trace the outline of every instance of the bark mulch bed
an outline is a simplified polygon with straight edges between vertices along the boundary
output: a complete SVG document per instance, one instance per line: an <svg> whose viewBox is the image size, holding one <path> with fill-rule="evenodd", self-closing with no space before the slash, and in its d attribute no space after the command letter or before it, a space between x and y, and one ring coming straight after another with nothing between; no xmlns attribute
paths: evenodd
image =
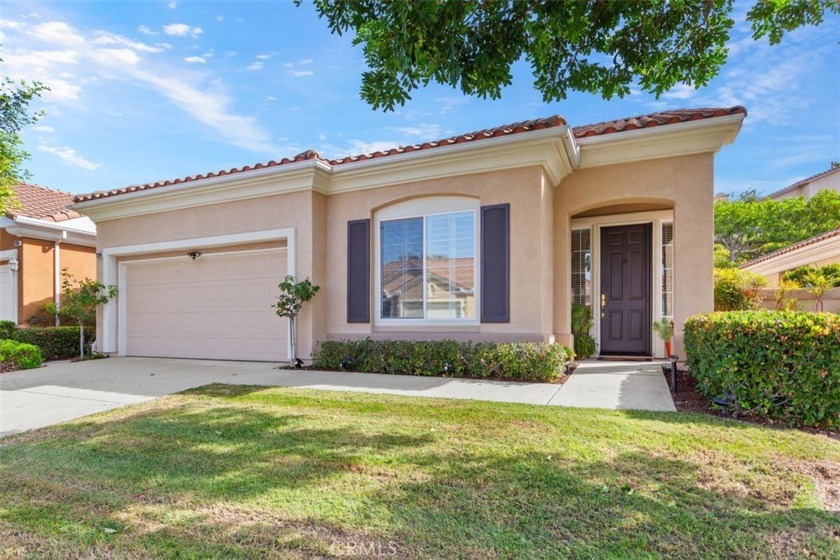
<svg viewBox="0 0 840 560"><path fill-rule="evenodd" d="M687 370L678 369L677 376L678 393L672 393L675 406L678 412L702 413L720 417L720 409L698 391L696 381ZM735 417L736 420L766 426L772 426L796 429L810 433L826 435L835 439L840 439L840 430L821 430L813 428L797 426L790 426L782 421L764 418L750 412L747 412ZM662 371L670 387L670 372ZM731 414L726 417L732 418Z"/></svg>

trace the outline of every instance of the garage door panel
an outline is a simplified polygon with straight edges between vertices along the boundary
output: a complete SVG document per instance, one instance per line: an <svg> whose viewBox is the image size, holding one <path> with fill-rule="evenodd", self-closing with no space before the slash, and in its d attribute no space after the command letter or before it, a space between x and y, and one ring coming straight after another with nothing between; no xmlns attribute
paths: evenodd
<svg viewBox="0 0 840 560"><path fill-rule="evenodd" d="M222 256L205 256L193 261L184 259L129 264L126 268L125 311L126 355L195 358L279 361L288 359L288 320L278 318L270 306L276 300L277 286L286 274L286 250L251 254L246 253Z"/></svg>

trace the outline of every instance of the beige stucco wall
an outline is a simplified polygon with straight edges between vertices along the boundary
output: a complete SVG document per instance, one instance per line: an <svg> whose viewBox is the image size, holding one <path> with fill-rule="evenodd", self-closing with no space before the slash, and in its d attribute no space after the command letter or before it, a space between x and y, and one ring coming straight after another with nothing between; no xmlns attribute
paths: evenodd
<svg viewBox="0 0 840 560"><path fill-rule="evenodd" d="M554 195L555 242L554 247L555 296L554 307L554 330L557 340L564 341L570 339L569 302L571 298L570 278L568 272L570 245L570 223L571 217L598 207L616 204L674 205L675 277L675 318L676 330L674 351L679 354L683 352L682 327L687 316L713 310L712 254L713 224L713 155L709 153L576 170L562 181Z"/></svg>
<svg viewBox="0 0 840 560"><path fill-rule="evenodd" d="M333 195L328 198L325 220L328 243L326 253L327 276L331 281L326 288L327 320L327 337L332 339L361 337L438 338L552 341L551 315L544 310L552 306L552 219L551 204L553 192L537 166L424 181ZM372 224L376 212L393 204L415 198L448 195L475 197L481 206L509 203L511 224L510 303L511 323L488 323L475 326L453 327L411 327L377 326L371 307L371 324L350 324L346 322L347 221L371 218ZM371 266L371 286L374 286L375 269Z"/></svg>
<svg viewBox="0 0 840 560"><path fill-rule="evenodd" d="M570 344L570 229L571 217L609 204L624 208L673 208L675 216L675 309L679 332L686 316L712 310L712 239L713 155L706 154L576 170L554 188L541 167L535 166L391 185L325 196L314 190L283 194L98 222L98 249L294 227L297 278L310 277L322 290L300 315L298 327L299 356L307 358L318 340L361 337L436 338L555 341ZM511 221L510 322L450 327L401 327L377 325L372 298L370 324L348 324L346 320L347 224L350 220L373 219L379 210L410 199L449 195L474 197L481 206L509 203ZM374 286L376 256L372 254L370 286ZM682 352L682 334L675 337L676 352Z"/></svg>

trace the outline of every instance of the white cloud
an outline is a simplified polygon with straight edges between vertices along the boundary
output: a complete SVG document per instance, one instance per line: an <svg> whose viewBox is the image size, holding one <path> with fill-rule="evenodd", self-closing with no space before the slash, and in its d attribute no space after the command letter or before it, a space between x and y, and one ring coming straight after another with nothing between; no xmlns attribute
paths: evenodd
<svg viewBox="0 0 840 560"><path fill-rule="evenodd" d="M262 69L265 63L261 62L254 62L247 67L246 66L246 70L251 71L257 71Z"/></svg>
<svg viewBox="0 0 840 560"><path fill-rule="evenodd" d="M217 16L216 19L217 21L222 22L226 19L222 16Z"/></svg>
<svg viewBox="0 0 840 560"><path fill-rule="evenodd" d="M270 152L275 151L266 132L258 124L255 118L238 115L229 112L230 98L218 89L209 89L201 84L194 86L191 81L184 79L179 76L163 76L158 73L137 70L132 73L133 77L153 86L156 90L200 122L211 127L234 145L260 152Z"/></svg>
<svg viewBox="0 0 840 560"><path fill-rule="evenodd" d="M148 35L158 35L161 33L153 31L147 26L145 25L139 25L137 30L141 33Z"/></svg>
<svg viewBox="0 0 840 560"><path fill-rule="evenodd" d="M196 37L204 32L200 27L192 27L186 24L180 23L173 23L163 27L163 31L168 35L182 37L189 36Z"/></svg>
<svg viewBox="0 0 840 560"><path fill-rule="evenodd" d="M209 49L209 50L205 52L200 56L206 59L214 57L215 53L214 49Z"/></svg>
<svg viewBox="0 0 840 560"><path fill-rule="evenodd" d="M206 59L204 57L200 56L192 56L184 58L185 61L189 63L197 63L202 64L206 63Z"/></svg>
<svg viewBox="0 0 840 560"><path fill-rule="evenodd" d="M305 77L314 75L314 72L312 71L288 70L288 74L293 77Z"/></svg>
<svg viewBox="0 0 840 560"><path fill-rule="evenodd" d="M392 127L391 129L403 135L410 137L418 137L429 140L440 138L446 134L446 133L441 125L430 123L406 127Z"/></svg>
<svg viewBox="0 0 840 560"><path fill-rule="evenodd" d="M45 125L37 125L33 127L33 130L39 132L51 133L55 131L54 127Z"/></svg>
<svg viewBox="0 0 840 560"><path fill-rule="evenodd" d="M132 49L96 49L89 54L90 58L102 65L107 66L121 66L125 65L132 66L136 65L141 59Z"/></svg>
<svg viewBox="0 0 840 560"><path fill-rule="evenodd" d="M278 99L274 96L268 96L267 99L269 101L275 101Z"/></svg>
<svg viewBox="0 0 840 560"><path fill-rule="evenodd" d="M667 92L663 93L661 97L668 99L682 99L680 100L690 99L696 96L698 92L696 88L693 86L685 84L678 84Z"/></svg>
<svg viewBox="0 0 840 560"><path fill-rule="evenodd" d="M311 64L313 61L313 59L304 59L298 62L299 65L304 65Z"/></svg>
<svg viewBox="0 0 840 560"><path fill-rule="evenodd" d="M90 170L95 170L101 167L101 164L92 162L79 155L75 150L69 147L59 147L48 145L40 145L38 149L45 152L51 153L58 156L61 160L70 165Z"/></svg>
<svg viewBox="0 0 840 560"><path fill-rule="evenodd" d="M155 46L151 46L144 43L133 41L123 36L103 31L97 31L93 44L98 45L118 45L142 52L153 53L158 53L163 52L164 47L159 44Z"/></svg>
<svg viewBox="0 0 840 560"><path fill-rule="evenodd" d="M270 54L260 54L256 55L256 57L257 59L264 60L270 59L272 55Z"/></svg>
<svg viewBox="0 0 840 560"><path fill-rule="evenodd" d="M178 4L174 1L170 1L168 4L168 8L171 9L176 9Z"/></svg>
<svg viewBox="0 0 840 560"><path fill-rule="evenodd" d="M129 83L133 87L146 87L172 103L192 118L213 130L215 137L225 142L262 153L279 153L271 137L254 117L235 113L231 108L232 102L221 80L212 80L212 74L188 71L173 58L167 60L164 56L146 57L141 55L151 52L149 46L113 33L75 28L63 22L51 22L32 29L9 30L15 37L15 49L4 53L3 73L14 79L40 80L51 89L43 94L46 102L79 103L84 88L103 93L117 80ZM89 161L70 148L45 143L37 149L58 156L67 163L90 169L98 168L100 164ZM60 108L50 104L49 113L54 116L60 113ZM42 49L32 46L44 42L47 46ZM208 50L207 55L212 56L213 50ZM66 71L72 66L72 73Z"/></svg>
<svg viewBox="0 0 840 560"><path fill-rule="evenodd" d="M0 19L0 29L20 29L26 25L22 22L18 22L10 20L6 20Z"/></svg>
<svg viewBox="0 0 840 560"><path fill-rule="evenodd" d="M10 67L47 67L55 65L69 65L78 64L81 58L81 53L75 50L46 50L42 51L31 51L27 53L20 53L20 51L15 51L8 53L4 56L6 64L10 65Z"/></svg>
<svg viewBox="0 0 840 560"><path fill-rule="evenodd" d="M77 46L82 45L87 41L80 35L69 25L63 22L48 22L37 25L29 31L30 35L41 41L68 46Z"/></svg>

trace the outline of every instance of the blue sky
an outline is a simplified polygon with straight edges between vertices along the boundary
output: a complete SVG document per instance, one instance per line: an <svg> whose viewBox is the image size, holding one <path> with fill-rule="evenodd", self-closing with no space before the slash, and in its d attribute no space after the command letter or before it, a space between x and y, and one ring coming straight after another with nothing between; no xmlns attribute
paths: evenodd
<svg viewBox="0 0 840 560"><path fill-rule="evenodd" d="M53 88L36 104L48 114L22 136L32 157L27 166L38 184L78 193L183 176L291 156L311 147L329 158L429 140L536 117L561 113L573 126L670 108L745 104L750 114L735 144L724 148L716 159L716 191L735 192L752 187L766 193L823 170L840 157L840 17L832 13L821 27L800 29L775 47L752 40L742 20L730 39L730 59L717 78L701 91L680 85L658 99L636 91L626 98L607 101L590 94L571 94L567 100L545 104L534 88L527 64L516 65L513 83L497 101L465 97L451 88L433 85L419 92L405 106L392 113L374 112L358 96L364 63L360 47L353 47L350 38L331 35L310 4L297 8L290 2L6 2L0 5L3 74L16 79L39 80ZM737 1L735 15L740 21L751 3Z"/></svg>

